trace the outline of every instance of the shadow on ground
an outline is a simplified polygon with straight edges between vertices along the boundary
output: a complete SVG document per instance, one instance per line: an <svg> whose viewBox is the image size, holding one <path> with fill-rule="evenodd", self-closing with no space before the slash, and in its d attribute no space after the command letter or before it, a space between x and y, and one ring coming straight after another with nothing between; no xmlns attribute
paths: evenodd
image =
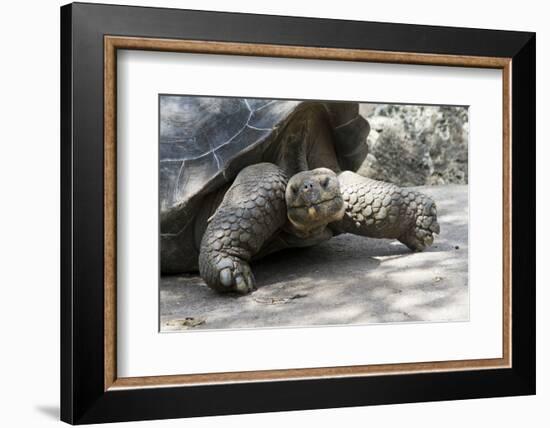
<svg viewBox="0 0 550 428"><path fill-rule="evenodd" d="M413 253L397 241L370 239L347 234L339 236L316 247L283 251L252 264L259 290L249 295L240 297L220 295L209 289L197 274L162 277L161 282L161 331L174 331L192 329L272 327L378 323L393 322L462 321L468 319L468 189L464 184L418 188L436 201L441 230L432 247L421 253Z"/></svg>

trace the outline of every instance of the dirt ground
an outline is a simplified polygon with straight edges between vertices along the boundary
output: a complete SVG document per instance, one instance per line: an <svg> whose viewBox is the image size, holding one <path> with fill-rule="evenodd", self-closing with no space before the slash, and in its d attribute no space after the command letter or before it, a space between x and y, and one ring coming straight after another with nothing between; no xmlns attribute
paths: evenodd
<svg viewBox="0 0 550 428"><path fill-rule="evenodd" d="M220 295L208 288L197 274L190 274L162 277L160 287L161 331L177 331L191 329L230 329L243 328L401 322L434 322L467 320L469 316L468 271L468 189L466 185L445 185L416 188L432 197L437 205L441 233L430 248L421 253L413 253L400 243L392 240L377 240L345 234L312 248L287 250L255 262L252 266L257 282L258 290L247 296Z"/></svg>

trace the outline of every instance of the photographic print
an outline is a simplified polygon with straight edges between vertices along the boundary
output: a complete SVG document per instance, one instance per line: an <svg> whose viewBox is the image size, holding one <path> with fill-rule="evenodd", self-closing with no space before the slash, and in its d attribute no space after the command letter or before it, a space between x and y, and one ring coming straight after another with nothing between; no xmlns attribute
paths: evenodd
<svg viewBox="0 0 550 428"><path fill-rule="evenodd" d="M469 317L468 273L468 107L460 106L413 105L333 101L211 97L159 94L160 330L164 332L216 329L325 326L378 323L467 321Z"/></svg>
<svg viewBox="0 0 550 428"><path fill-rule="evenodd" d="M75 424L114 422L525 395L536 393L535 280L535 33L524 32L137 7L75 3L61 7L61 105L60 414L63 421Z"/></svg>

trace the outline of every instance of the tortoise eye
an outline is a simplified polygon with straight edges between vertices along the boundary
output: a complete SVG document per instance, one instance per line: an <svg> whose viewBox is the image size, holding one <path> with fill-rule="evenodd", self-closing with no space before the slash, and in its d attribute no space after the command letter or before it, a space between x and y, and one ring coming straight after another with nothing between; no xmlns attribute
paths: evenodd
<svg viewBox="0 0 550 428"><path fill-rule="evenodd" d="M293 195L295 195L299 192L298 191L297 187L293 186L291 186L291 190Z"/></svg>
<svg viewBox="0 0 550 428"><path fill-rule="evenodd" d="M328 185L330 181L330 179L328 176L324 178L321 182L321 184L323 188L327 188Z"/></svg>

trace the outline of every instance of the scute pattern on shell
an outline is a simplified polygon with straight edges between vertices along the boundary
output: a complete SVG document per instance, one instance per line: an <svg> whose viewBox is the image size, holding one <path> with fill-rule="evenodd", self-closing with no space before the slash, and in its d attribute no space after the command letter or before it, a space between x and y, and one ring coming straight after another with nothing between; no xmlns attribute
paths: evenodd
<svg viewBox="0 0 550 428"><path fill-rule="evenodd" d="M198 194L212 190L222 183L230 181L243 167L261 161L259 153L255 154L252 149L264 143L290 114L298 107L300 101L280 101L237 98L180 96L162 95L160 99L160 192L161 212L179 204L184 204ZM244 156L244 152L249 152L249 159Z"/></svg>

